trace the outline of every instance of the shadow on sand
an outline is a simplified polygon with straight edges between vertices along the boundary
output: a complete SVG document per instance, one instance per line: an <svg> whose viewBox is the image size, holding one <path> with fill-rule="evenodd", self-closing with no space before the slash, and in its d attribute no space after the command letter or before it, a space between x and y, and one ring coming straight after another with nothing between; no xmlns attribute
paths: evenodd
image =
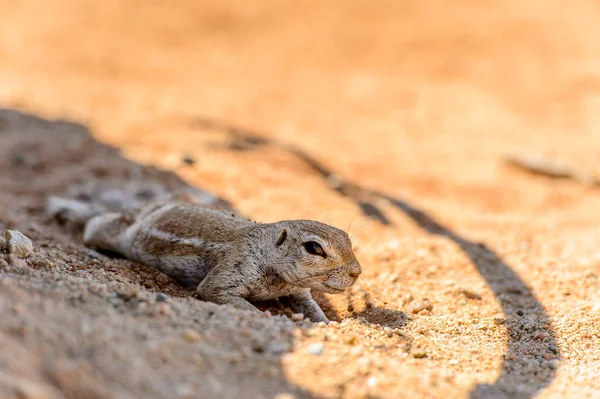
<svg viewBox="0 0 600 399"><path fill-rule="evenodd" d="M28 263L37 269L36 259L53 259L53 248L65 244L76 261L70 263L64 273L92 276L91 270L103 269L118 281L133 281L153 291L166 292L173 297L193 296L193 293L168 285L176 285L158 272L129 263L129 267L121 267L115 259L93 255L80 244L80 237L70 234L47 220L42 210L47 197L65 192L73 185L96 180L121 182L133 180L160 184L168 190L178 190L186 187L185 182L173 173L137 164L124 158L117 149L98 142L85 125L61 120L50 120L8 109L0 109L0 208L7 204L11 205L10 211L0 213L0 228L34 226L30 236L36 244L35 259ZM89 355L83 358L69 352L69 348L55 347L61 343L59 337L49 337L58 343L51 348L35 331L23 336L19 335L18 344L27 349L27 358L38 358L40 365L33 363L23 366L21 357L4 358L2 367L30 367L33 374L43 364L51 368L59 359L94 371L93 378L79 385L85 386L73 396L69 388L78 387L76 378L61 385L50 379L44 382L69 397L94 397L93 386L101 386L107 397L164 397L166 391L171 398L192 374L194 382L203 385L202 395L209 397L274 397L279 393L288 392L299 398L311 398L312 394L289 381L281 362L282 350L272 351L266 349L254 352L252 358L241 362L231 361L228 356L240 356L248 339L241 330L228 338L221 339L222 348L212 348L207 355L201 344L203 337L194 345L179 338L177 345L187 345L183 356L167 355L161 364L161 370L149 375L138 373L142 359L154 356L151 346L136 346L140 353L128 346L116 350L126 353L117 363L107 368L101 361L103 355L115 350L114 346L125 339L109 323L102 325L107 334L113 334L114 341L93 341L84 332L84 327L74 329L65 325L61 334L83 342L89 341ZM90 312L85 302L77 301L73 304L73 317L82 310L96 323L102 314L96 307ZM195 327L197 318L189 319L171 315L167 323L171 328ZM294 339L292 330L275 331L282 347L292 348ZM191 306L198 319L207 320L215 313L209 308ZM47 307L38 312L49 319L39 321L41 326L52 324L53 314ZM149 320L141 314L122 312L141 326ZM116 379L110 371L118 366L126 370ZM62 353L61 359L45 358L54 350ZM146 388L160 386L163 393L154 390L150 396ZM106 311L113 311L111 303L106 302ZM123 379L129 379L131 384L123 385ZM13 279L9 273L2 278ZM206 364L215 365L207 371ZM5 333L0 322L0 334ZM134 274L145 275L142 280ZM199 363L189 359L203 359ZM265 370L269 370L269 377L265 377ZM256 324L262 320L249 320ZM10 214L18 214L18 220Z"/></svg>
<svg viewBox="0 0 600 399"><path fill-rule="evenodd" d="M403 213L429 234L442 236L454 242L469 258L480 274L491 288L505 315L507 331L507 350L503 357L501 376L492 384L480 384L471 393L472 398L504 397L509 398L531 398L551 383L556 374L555 365L544 361L544 355L560 359L554 332L550 329L547 338L539 339L539 331L526 320L535 320L538 326L550 325L548 316L543 306L536 298L531 289L506 262L484 243L471 241L446 227L423 210L408 202L381 192L367 189L341 178L313 157L296 147L272 140L260 133L205 118L196 118L192 123L198 130L216 132L224 135L224 147L233 151L251 151L263 148L272 148L292 154L302 161L315 173L327 182L333 191L353 202L361 209L364 215L387 227L393 225L390 219L379 205L382 200ZM394 314L375 315L372 321L381 324L397 323L406 317L402 312L388 311Z"/></svg>

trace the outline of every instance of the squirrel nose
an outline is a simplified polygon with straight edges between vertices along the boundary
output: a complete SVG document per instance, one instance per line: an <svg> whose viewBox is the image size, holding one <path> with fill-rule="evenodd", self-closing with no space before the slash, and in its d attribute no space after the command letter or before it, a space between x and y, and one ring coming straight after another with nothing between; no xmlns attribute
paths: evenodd
<svg viewBox="0 0 600 399"><path fill-rule="evenodd" d="M358 264L356 264L352 266L349 272L349 275L353 278L355 279L359 277L362 271L361 268L362 267Z"/></svg>

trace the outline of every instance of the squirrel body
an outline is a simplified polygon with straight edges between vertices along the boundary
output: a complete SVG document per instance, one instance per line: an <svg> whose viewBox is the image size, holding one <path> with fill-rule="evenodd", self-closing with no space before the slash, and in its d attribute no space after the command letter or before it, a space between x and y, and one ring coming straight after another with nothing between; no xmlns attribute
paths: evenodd
<svg viewBox="0 0 600 399"><path fill-rule="evenodd" d="M361 267L353 252L350 240L346 233L334 227L311 220L290 220L271 223L258 223L247 220L230 212L210 208L197 203L191 196L177 195L165 200L157 201L137 210L100 213L88 220L84 230L84 242L89 247L118 253L131 260L156 268L175 279L182 285L196 287L198 298L221 304L229 304L241 309L259 311L248 301L258 301L289 297L291 308L316 322L329 321L311 295L310 290L339 294L353 284L361 273Z"/></svg>

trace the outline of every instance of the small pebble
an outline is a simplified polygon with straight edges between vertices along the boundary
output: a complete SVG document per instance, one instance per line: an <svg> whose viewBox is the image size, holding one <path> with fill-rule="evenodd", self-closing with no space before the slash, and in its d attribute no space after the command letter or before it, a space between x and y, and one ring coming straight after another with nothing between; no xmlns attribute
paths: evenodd
<svg viewBox="0 0 600 399"><path fill-rule="evenodd" d="M413 357L417 359L419 359L423 358L427 356L427 353L423 350L416 350L416 351L412 353Z"/></svg>
<svg viewBox="0 0 600 399"><path fill-rule="evenodd" d="M189 329L184 332L184 337L190 342L195 343L193 342L198 342L200 339L200 335L194 330Z"/></svg>
<svg viewBox="0 0 600 399"><path fill-rule="evenodd" d="M408 306L408 311L411 313L416 314L424 310L432 311L431 310L433 309L433 305L428 299L425 299L421 300L413 300Z"/></svg>
<svg viewBox="0 0 600 399"><path fill-rule="evenodd" d="M373 388L378 385L378 381L377 377L373 376L370 376L367 381L367 385L372 388Z"/></svg>
<svg viewBox="0 0 600 399"><path fill-rule="evenodd" d="M556 369L559 367L560 361L558 359L555 359L548 361L548 366L552 369Z"/></svg>
<svg viewBox="0 0 600 399"><path fill-rule="evenodd" d="M315 343L313 344L312 344L307 347L307 351L311 354L316 356L320 356L323 352L323 348L324 349L323 343Z"/></svg>
<svg viewBox="0 0 600 399"><path fill-rule="evenodd" d="M196 163L196 160L192 157L190 155L186 155L182 157L182 162L187 165L192 166Z"/></svg>
<svg viewBox="0 0 600 399"><path fill-rule="evenodd" d="M383 328L383 330L387 337L392 337L394 334L393 330L389 327L387 326Z"/></svg>
<svg viewBox="0 0 600 399"><path fill-rule="evenodd" d="M270 317L272 316L272 314L269 310L265 310L264 312L265 316Z"/></svg>
<svg viewBox="0 0 600 399"><path fill-rule="evenodd" d="M126 301L128 301L134 298L138 295L138 289L134 287L125 287L117 292L120 298Z"/></svg>
<svg viewBox="0 0 600 399"><path fill-rule="evenodd" d="M289 344L285 343L273 343L275 344L271 344L268 348L268 352L274 354L281 354L290 351L291 348Z"/></svg>
<svg viewBox="0 0 600 399"><path fill-rule="evenodd" d="M293 395L288 393L279 393L272 399L295 399L297 398Z"/></svg>
<svg viewBox="0 0 600 399"><path fill-rule="evenodd" d="M304 314L302 313L294 313L291 315L291 319L294 321L302 321L304 318Z"/></svg>
<svg viewBox="0 0 600 399"><path fill-rule="evenodd" d="M465 296L466 298L471 299L481 300L482 299L482 295L472 290L471 290L464 288L460 288L459 291L459 293Z"/></svg>
<svg viewBox="0 0 600 399"><path fill-rule="evenodd" d="M155 298L156 302L163 302L167 301L168 297L169 296L163 293L158 293Z"/></svg>
<svg viewBox="0 0 600 399"><path fill-rule="evenodd" d="M5 234L9 253L13 254L22 259L26 258L33 253L33 245L30 239L18 231L11 230L7 230Z"/></svg>

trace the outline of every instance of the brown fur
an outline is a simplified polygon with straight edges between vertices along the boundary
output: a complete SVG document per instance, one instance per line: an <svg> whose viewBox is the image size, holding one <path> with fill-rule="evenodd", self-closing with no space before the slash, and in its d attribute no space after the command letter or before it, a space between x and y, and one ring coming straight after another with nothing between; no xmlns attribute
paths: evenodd
<svg viewBox="0 0 600 399"><path fill-rule="evenodd" d="M257 310L249 301L265 300L288 296L295 311L303 313L314 321L329 322L310 294L311 289L331 293L340 293L355 282L361 272L361 267L353 252L349 237L345 232L319 222L308 220L294 220L265 224L252 222L227 212L206 208L185 197L176 196L168 200L151 204L137 212L134 218L123 216L117 213L107 213L94 217L85 225L84 240L87 245L117 252L130 259L155 267L186 285L197 286L198 296L202 299L222 304L229 304L241 309ZM319 243L323 254L310 253L312 242Z"/></svg>

